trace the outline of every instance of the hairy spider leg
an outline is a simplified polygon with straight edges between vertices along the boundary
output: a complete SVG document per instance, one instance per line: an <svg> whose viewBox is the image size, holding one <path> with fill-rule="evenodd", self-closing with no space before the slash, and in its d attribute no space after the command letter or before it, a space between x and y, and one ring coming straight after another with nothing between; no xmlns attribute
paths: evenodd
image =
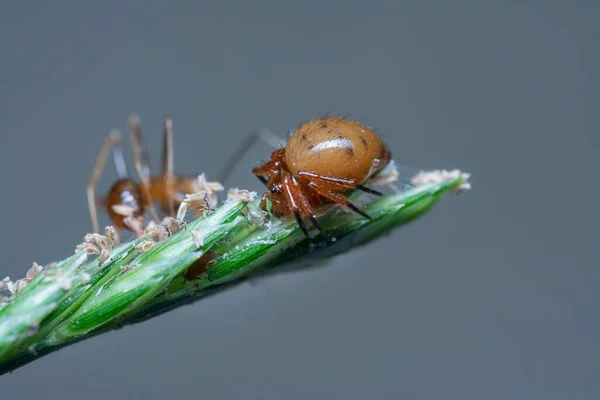
<svg viewBox="0 0 600 400"><path fill-rule="evenodd" d="M350 201L346 196L314 180L305 178L300 180L311 190L316 192L321 196L326 198L336 203L346 207L366 218L371 220L371 217L357 206Z"/></svg>
<svg viewBox="0 0 600 400"><path fill-rule="evenodd" d="M286 198L288 202L290 210L295 215L297 220L300 219L299 224L306 236L308 236L307 230L301 219L300 215L308 216L312 223L320 232L324 230L316 218L310 201L306 196L303 186L298 181L295 176L288 173L285 173L282 184Z"/></svg>
<svg viewBox="0 0 600 400"><path fill-rule="evenodd" d="M300 207L305 215L310 219L313 224L319 231L323 231L322 227L316 218L313 210L313 206L311 203L311 199L313 203L319 204L322 202L318 196L311 196L307 197L306 193L302 184L297 180L295 175L292 175L290 179L294 190L294 194L298 197L298 200L300 204Z"/></svg>
<svg viewBox="0 0 600 400"><path fill-rule="evenodd" d="M363 191L367 193L379 196L383 196L384 195L380 192L358 183L356 180L340 178L329 177L316 174L308 172L300 171L297 175L308 178L313 181L321 183L323 185L338 189L346 189L350 190L355 188Z"/></svg>

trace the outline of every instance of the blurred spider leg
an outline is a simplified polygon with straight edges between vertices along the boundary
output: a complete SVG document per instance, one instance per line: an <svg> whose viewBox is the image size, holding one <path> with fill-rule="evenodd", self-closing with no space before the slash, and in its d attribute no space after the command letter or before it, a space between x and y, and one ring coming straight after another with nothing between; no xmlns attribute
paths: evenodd
<svg viewBox="0 0 600 400"><path fill-rule="evenodd" d="M144 193L144 195L148 203L148 207L153 218L157 224L160 220L154 207L150 191L151 173L148 152L142 137L138 116L131 116L129 122L130 134L134 152L135 166L142 182L142 186Z"/></svg>
<svg viewBox="0 0 600 400"><path fill-rule="evenodd" d="M164 120L163 137L163 146L161 166L161 178L166 187L166 191L168 202L169 217L175 217L175 211L174 186L175 179L174 170L174 148L173 139L172 118L168 116Z"/></svg>
<svg viewBox="0 0 600 400"><path fill-rule="evenodd" d="M112 150L113 160L116 168L118 179L124 179L128 178L128 173L126 163L124 158L122 146L120 145L113 145Z"/></svg>
<svg viewBox="0 0 600 400"><path fill-rule="evenodd" d="M95 194L96 187L104 169L106 161L108 157L110 149L114 147L120 148L120 143L121 137L119 131L113 129L109 134L105 142L101 148L97 157L96 163L87 189L87 193L88 205L94 233L99 233L97 210L96 204L97 200ZM118 165L117 170L119 174L124 172L126 175L126 171L120 170Z"/></svg>
<svg viewBox="0 0 600 400"><path fill-rule="evenodd" d="M270 131L262 128L253 131L248 134L223 165L217 175L217 181L224 184L245 153L250 149L250 147L258 141L263 141L275 149L284 147L286 141Z"/></svg>

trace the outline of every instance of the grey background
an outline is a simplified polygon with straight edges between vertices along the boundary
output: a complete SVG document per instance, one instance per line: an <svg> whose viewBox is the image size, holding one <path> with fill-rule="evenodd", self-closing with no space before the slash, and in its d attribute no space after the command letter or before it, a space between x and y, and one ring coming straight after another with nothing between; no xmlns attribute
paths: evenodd
<svg viewBox="0 0 600 400"><path fill-rule="evenodd" d="M90 227L84 191L98 150L110 128L126 129L128 113L139 112L155 166L159 160L161 123L165 112L174 114L177 171L216 173L222 160L250 129L263 126L284 135L301 121L323 113L347 113L375 127L384 136L398 162L415 167L461 169L472 173L473 191L457 198L448 198L421 220L365 247L339 257L326 268L270 278L254 286L247 284L152 320L72 346L0 378L1 398L122 399L202 398L221 399L394 399L600 399L599 293L600 275L597 248L600 231L598 88L598 2L522 1L306 1L292 2L260 1L199 2L123 1L84 2L72 1L4 3L0 10L0 97L1 275L20 278L33 261L45 263L68 256ZM257 146L239 167L230 184L260 189L248 170L270 153L266 146ZM100 187L105 191L116 175L110 167Z"/></svg>

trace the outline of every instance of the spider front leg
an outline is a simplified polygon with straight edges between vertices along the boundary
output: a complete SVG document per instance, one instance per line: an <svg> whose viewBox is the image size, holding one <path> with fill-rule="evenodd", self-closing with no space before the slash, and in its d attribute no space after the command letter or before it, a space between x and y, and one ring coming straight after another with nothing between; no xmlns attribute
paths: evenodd
<svg viewBox="0 0 600 400"><path fill-rule="evenodd" d="M285 174L282 183L282 189L287 201L290 212L294 215L298 223L307 238L309 236L308 231L302 220L302 216L306 216L310 219L312 223L320 232L324 230L314 215L310 201L307 198L302 186L298 181L295 176L289 174Z"/></svg>
<svg viewBox="0 0 600 400"><path fill-rule="evenodd" d="M281 178L281 169L276 161L271 160L260 167L253 168L252 172L264 185L268 187L272 185L280 182Z"/></svg>

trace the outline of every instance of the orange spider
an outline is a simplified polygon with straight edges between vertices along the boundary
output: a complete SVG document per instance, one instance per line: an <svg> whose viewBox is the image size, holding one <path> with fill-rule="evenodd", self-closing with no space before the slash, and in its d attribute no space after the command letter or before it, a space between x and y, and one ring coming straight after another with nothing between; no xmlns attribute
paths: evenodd
<svg viewBox="0 0 600 400"><path fill-rule="evenodd" d="M252 173L258 177L269 190L262 197L261 208L267 209L267 200L272 203L271 212L277 216L294 215L304 234L308 236L308 231L302 218L307 216L318 230L323 230L314 213L315 208L329 203L345 206L364 217L370 219L368 215L345 196L355 188L374 195L382 194L363 185L365 181L384 168L390 162L391 154L387 146L375 132L361 123L342 117L327 116L304 123L294 131L284 146L272 152L270 160L263 165L253 169ZM265 137L265 132L253 132L251 141L261 138L272 142L272 138ZM250 142L246 140L244 149L240 148L231 159L230 164L238 161L240 151L247 149ZM221 183L231 170L232 165L227 164L222 173Z"/></svg>

